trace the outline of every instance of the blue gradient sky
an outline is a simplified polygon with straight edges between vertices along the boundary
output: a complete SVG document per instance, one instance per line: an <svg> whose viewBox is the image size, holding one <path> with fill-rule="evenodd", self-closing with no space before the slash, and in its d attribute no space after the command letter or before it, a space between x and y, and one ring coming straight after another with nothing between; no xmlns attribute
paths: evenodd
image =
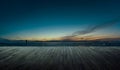
<svg viewBox="0 0 120 70"><path fill-rule="evenodd" d="M88 27L99 24L103 24L103 23L114 19L119 16L120 16L120 1L118 0L1 0L0 5L0 37L2 37L12 39L38 39L51 39L60 37L68 35L76 31L82 30L87 28ZM104 35L115 36L119 36L120 34L119 29L120 31L120 24L118 21L118 24L116 24L111 27L106 28L93 33L90 34L92 35Z"/></svg>

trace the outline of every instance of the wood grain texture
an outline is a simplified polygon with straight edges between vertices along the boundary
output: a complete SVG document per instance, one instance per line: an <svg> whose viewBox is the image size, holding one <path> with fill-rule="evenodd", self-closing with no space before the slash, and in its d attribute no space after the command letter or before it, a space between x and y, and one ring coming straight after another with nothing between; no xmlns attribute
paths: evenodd
<svg viewBox="0 0 120 70"><path fill-rule="evenodd" d="M42 47L19 47L15 46L17 47L0 47L0 70L120 70L120 48L118 47L86 47L82 46L76 47Z"/></svg>

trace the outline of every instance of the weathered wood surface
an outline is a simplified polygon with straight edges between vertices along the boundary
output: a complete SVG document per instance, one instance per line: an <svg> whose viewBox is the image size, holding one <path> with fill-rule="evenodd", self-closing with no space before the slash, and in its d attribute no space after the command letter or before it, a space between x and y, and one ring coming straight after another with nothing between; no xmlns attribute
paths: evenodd
<svg viewBox="0 0 120 70"><path fill-rule="evenodd" d="M120 70L120 48L118 47L0 47L0 70Z"/></svg>

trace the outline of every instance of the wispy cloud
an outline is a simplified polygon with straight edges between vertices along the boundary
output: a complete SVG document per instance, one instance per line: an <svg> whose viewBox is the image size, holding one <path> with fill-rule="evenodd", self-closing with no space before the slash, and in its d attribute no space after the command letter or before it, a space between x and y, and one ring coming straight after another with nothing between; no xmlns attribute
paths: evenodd
<svg viewBox="0 0 120 70"><path fill-rule="evenodd" d="M68 40L73 38L77 36L83 36L97 31L105 28L110 27L116 24L120 21L120 17L117 18L112 20L98 25L92 25L86 29L85 30L79 31L74 32L70 35L62 37L63 40L69 39Z"/></svg>

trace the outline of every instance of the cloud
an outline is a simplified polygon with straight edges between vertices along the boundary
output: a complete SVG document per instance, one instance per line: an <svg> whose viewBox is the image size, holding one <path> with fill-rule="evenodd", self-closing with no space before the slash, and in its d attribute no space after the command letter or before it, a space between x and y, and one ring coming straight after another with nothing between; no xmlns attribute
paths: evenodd
<svg viewBox="0 0 120 70"><path fill-rule="evenodd" d="M73 38L77 36L83 36L97 31L105 28L110 27L116 24L120 21L120 17L117 18L112 20L98 25L92 25L88 28L84 30L80 31L73 32L71 35L65 36L61 38L63 39L69 39Z"/></svg>

